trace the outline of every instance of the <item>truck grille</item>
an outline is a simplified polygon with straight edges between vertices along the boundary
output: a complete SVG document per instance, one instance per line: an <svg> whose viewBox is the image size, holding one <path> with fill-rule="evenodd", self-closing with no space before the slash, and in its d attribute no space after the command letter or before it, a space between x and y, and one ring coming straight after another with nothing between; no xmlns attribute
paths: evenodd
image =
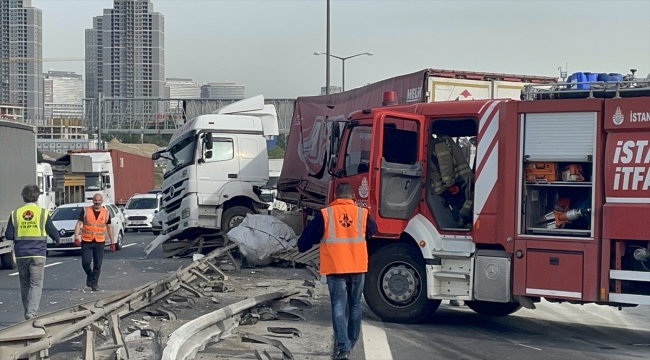
<svg viewBox="0 0 650 360"><path fill-rule="evenodd" d="M136 221L141 220L139 221L144 220L145 220L148 218L145 216L132 216L128 217L128 220Z"/></svg>
<svg viewBox="0 0 650 360"><path fill-rule="evenodd" d="M178 198L172 202L166 202L164 208L166 213L171 213L176 210L180 208L182 200L182 198Z"/></svg>

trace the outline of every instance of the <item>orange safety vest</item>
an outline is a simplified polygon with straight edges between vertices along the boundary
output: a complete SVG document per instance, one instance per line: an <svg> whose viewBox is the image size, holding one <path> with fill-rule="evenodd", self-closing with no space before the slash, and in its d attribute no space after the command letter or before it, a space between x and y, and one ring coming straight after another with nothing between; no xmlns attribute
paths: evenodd
<svg viewBox="0 0 650 360"><path fill-rule="evenodd" d="M82 240L88 242L92 241L101 242L105 242L105 235L104 235L106 228L107 216L107 212L106 208L102 207L97 218L95 218L94 211L92 206L85 208L85 213L83 225L81 230Z"/></svg>
<svg viewBox="0 0 650 360"><path fill-rule="evenodd" d="M326 208L320 210L324 220L324 232L320 247L320 275L336 274L365 273L368 269L368 255L365 235L368 210L364 208L356 206L353 200L343 199L337 199Z"/></svg>

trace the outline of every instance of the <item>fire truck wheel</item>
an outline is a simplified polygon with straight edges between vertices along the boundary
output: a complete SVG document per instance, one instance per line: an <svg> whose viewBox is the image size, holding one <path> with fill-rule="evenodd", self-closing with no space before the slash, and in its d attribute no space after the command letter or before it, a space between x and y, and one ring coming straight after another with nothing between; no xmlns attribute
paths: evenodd
<svg viewBox="0 0 650 360"><path fill-rule="evenodd" d="M371 310L384 321L402 323L416 323L421 321L440 306L440 300L428 300L426 292L426 279L425 262L417 248L404 243L398 243L386 246L375 252L369 259L369 266L365 281L364 292L364 297Z"/></svg>
<svg viewBox="0 0 650 360"><path fill-rule="evenodd" d="M500 303L481 301L466 301L465 304L471 309L475 312L482 315L499 317L509 315L517 311L521 308L520 304L515 302L507 303Z"/></svg>
<svg viewBox="0 0 650 360"><path fill-rule="evenodd" d="M244 219L248 214L252 214L254 212L247 207L243 206L234 206L224 211L222 217L222 225L221 229L226 233L233 228L238 226Z"/></svg>
<svg viewBox="0 0 650 360"><path fill-rule="evenodd" d="M11 252L1 255L0 256L0 268L8 270L13 270L17 268L17 264L14 252L12 250Z"/></svg>

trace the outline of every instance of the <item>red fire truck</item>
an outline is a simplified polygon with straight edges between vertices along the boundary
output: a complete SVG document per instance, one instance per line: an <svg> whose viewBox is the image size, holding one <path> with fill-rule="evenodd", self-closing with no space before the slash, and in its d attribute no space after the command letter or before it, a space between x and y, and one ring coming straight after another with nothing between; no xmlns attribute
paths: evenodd
<svg viewBox="0 0 650 360"><path fill-rule="evenodd" d="M534 308L541 298L554 302L593 303L623 307L650 304L650 82L625 78L630 81L530 85L522 93L522 100L501 99L405 104L371 108L355 112L346 120L333 121L329 133L329 155L326 171L330 175L328 199L332 198L335 185L343 181L353 185L357 202L368 208L378 225L379 234L369 244L370 263L363 296L373 312L386 321L415 323L437 309L442 300L460 300L477 313L496 316L510 315L521 307ZM471 169L471 177L457 177L440 192L440 142L452 151L460 139L469 139L476 149L475 158L453 156L454 171L466 165ZM470 218L463 222L459 210L470 199ZM397 100L396 93L385 93L386 100Z"/></svg>

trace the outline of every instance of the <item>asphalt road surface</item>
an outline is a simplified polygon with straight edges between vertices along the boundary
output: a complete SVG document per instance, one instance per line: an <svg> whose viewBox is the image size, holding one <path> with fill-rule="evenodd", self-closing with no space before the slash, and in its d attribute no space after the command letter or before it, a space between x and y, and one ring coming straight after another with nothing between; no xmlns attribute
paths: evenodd
<svg viewBox="0 0 650 360"><path fill-rule="evenodd" d="M552 359L571 360L650 359L650 306L619 309L592 304L586 305L554 304L543 302L534 310L523 309L509 317L493 318L478 315L464 306L456 307L443 304L429 322L416 325L382 323L365 306L361 339L352 355L352 360L401 360L424 359L465 360L488 359ZM114 253L106 252L100 282L101 292L92 292L87 288L79 254L53 253L48 257L40 315L91 299L106 297L114 292L135 287L160 278L188 263L191 259L166 259L158 248L146 259L142 259L144 247L155 237L149 233L127 233L124 240L125 249ZM0 270L0 328L23 320L17 272ZM331 341L331 329L328 325L329 313L323 312L321 324L330 334L323 337L323 341Z"/></svg>
<svg viewBox="0 0 650 360"><path fill-rule="evenodd" d="M605 360L650 359L650 307L624 308L621 312L616 308L588 304L583 306L542 302L533 310L523 309L508 317L494 318L478 315L465 306L456 307L443 304L429 322L416 325L406 325L382 323L365 307L362 348L354 351L352 360L386 360L441 359L449 360L516 359Z"/></svg>
<svg viewBox="0 0 650 360"><path fill-rule="evenodd" d="M134 233L130 232L124 236L122 250L112 253L106 248L99 282L100 292L94 292L85 285L86 275L82 268L80 253L74 252L56 252L50 251L46 266L43 293L40 304L39 315L62 309L83 302L108 296L114 293L139 286L151 281L160 279L190 262L191 258L170 259L165 258L160 247L154 250L147 259L141 259L145 256L143 250L155 237L149 232ZM20 296L20 286L17 270L0 270L0 328L5 327L24 320L22 302Z"/></svg>

